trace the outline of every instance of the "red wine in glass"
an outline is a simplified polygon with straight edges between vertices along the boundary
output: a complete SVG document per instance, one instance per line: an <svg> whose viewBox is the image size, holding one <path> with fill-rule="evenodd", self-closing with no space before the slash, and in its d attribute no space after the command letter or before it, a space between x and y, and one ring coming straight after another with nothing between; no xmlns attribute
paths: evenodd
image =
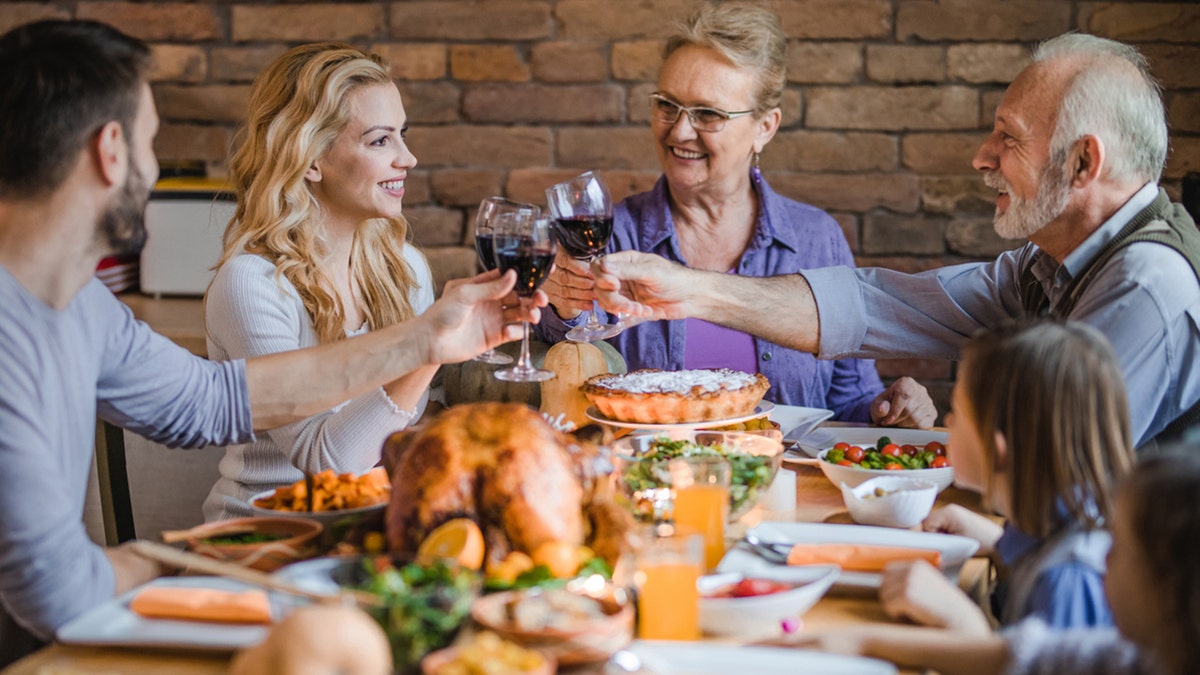
<svg viewBox="0 0 1200 675"><path fill-rule="evenodd" d="M540 208L534 205L516 202L499 196L492 196L482 200L477 211L474 224L475 245L479 260L485 270L492 270L496 268L496 263L493 246L494 224L499 215L506 213L515 213L535 216L540 214ZM505 365L513 362L513 358L492 348L474 357L474 361L498 365Z"/></svg>
<svg viewBox="0 0 1200 675"><path fill-rule="evenodd" d="M494 240L492 234L477 234L475 238L475 246L479 259L485 270L491 270L497 268L494 250Z"/></svg>
<svg viewBox="0 0 1200 675"><path fill-rule="evenodd" d="M498 216L493 236L493 246L497 265L501 272L515 271L517 279L514 290L524 307L527 303L547 277L553 265L557 247L552 231L552 221L548 218L511 213ZM496 371L494 375L497 379L515 382L542 382L556 377L554 372L536 368L532 365L529 348L529 325L525 321L519 359L514 366L508 369Z"/></svg>
<svg viewBox="0 0 1200 675"><path fill-rule="evenodd" d="M589 260L603 253L612 235L613 217L579 215L571 217L557 218L556 231L559 243L572 257L582 260Z"/></svg>
<svg viewBox="0 0 1200 675"><path fill-rule="evenodd" d="M549 186L546 191L549 212L556 220L556 235L561 245L572 257L589 262L593 261L603 254L607 247L612 234L613 222L613 205L610 192L602 176L597 171L588 171L569 180ZM620 333L622 329L621 325L599 323L594 304L583 326L577 326L565 333L568 340L587 342L610 338Z"/></svg>
<svg viewBox="0 0 1200 675"><path fill-rule="evenodd" d="M548 275L553 263L553 250L528 238L505 240L501 246L495 248L495 256L501 271L515 270L517 274L517 282L514 290L520 298L530 298Z"/></svg>

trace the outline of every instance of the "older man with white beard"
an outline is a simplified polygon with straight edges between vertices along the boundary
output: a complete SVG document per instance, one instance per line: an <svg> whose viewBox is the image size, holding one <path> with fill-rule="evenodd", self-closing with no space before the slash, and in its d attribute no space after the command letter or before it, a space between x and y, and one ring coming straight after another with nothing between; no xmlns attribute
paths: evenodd
<svg viewBox="0 0 1200 675"><path fill-rule="evenodd" d="M1120 359L1129 394L1133 432L1138 445L1175 436L1200 417L1200 312L1200 234L1185 210L1157 186L1167 151L1167 130L1161 96L1142 55L1129 45L1088 35L1066 34L1043 43L1008 89L996 112L994 127L973 160L988 185L997 189L995 229L1003 238L1027 238L1030 242L989 262L957 265L913 275L880 268L823 268L790 275L759 279L689 270L653 256L629 252L610 255L595 269L598 295L606 310L653 318L699 317L827 358L882 357L956 358L961 345L976 331L1018 317L1048 314L1094 325L1108 337Z"/></svg>

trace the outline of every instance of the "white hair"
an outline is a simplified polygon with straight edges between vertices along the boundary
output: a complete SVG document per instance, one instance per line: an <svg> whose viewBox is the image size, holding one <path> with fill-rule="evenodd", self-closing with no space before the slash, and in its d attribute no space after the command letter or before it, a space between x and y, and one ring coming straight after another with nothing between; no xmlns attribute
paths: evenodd
<svg viewBox="0 0 1200 675"><path fill-rule="evenodd" d="M1147 59L1135 48L1120 42L1086 34L1068 33L1043 42L1033 52L1032 60L1036 63L1061 59L1080 60L1082 65L1071 79L1064 94L1051 143L1052 159L1057 163L1065 162L1073 144L1085 135L1094 135L1101 139L1108 152L1108 167L1112 178L1158 182L1165 163L1168 145L1168 133L1160 87L1150 73Z"/></svg>

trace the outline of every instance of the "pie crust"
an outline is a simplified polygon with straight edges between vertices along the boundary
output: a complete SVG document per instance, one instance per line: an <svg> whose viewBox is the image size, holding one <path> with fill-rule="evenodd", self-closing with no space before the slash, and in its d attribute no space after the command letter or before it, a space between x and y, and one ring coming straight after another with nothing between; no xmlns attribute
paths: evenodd
<svg viewBox="0 0 1200 675"><path fill-rule="evenodd" d="M588 379L580 388L601 414L611 419L627 423L670 424L713 421L752 414L770 386L769 381L761 374L722 369L667 371L652 369L642 369L623 374L601 374Z"/></svg>

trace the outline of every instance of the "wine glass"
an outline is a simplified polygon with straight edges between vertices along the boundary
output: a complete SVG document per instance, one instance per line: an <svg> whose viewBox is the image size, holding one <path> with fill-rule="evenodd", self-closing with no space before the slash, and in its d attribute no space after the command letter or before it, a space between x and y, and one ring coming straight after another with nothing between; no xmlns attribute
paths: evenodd
<svg viewBox="0 0 1200 675"><path fill-rule="evenodd" d="M499 196L492 196L482 200L477 212L474 227L475 245L478 257L485 270L496 269L496 260L493 248L494 221L499 214L513 212L536 216L540 214L540 208L534 205L516 202ZM498 365L507 365L514 361L509 355L490 349L474 357L474 361Z"/></svg>
<svg viewBox="0 0 1200 675"><path fill-rule="evenodd" d="M613 215L613 203L608 187L600 174L595 171L588 171L567 181L553 185L546 190L549 214L556 220L555 233L560 245L574 258L590 263L603 254L612 235ZM579 342L591 342L612 337L620 333L623 328L618 324L601 324L594 308L587 312L587 319L584 326L576 327L567 332L566 339Z"/></svg>
<svg viewBox="0 0 1200 675"><path fill-rule="evenodd" d="M503 273L512 268L517 274L517 281L514 289L524 307L547 276L553 264L557 248L552 231L554 222L546 217L521 211L510 211L498 215L494 220L493 246L497 266ZM514 382L540 382L555 378L555 372L533 367L530 356L528 322L523 322L523 335L519 358L513 367L495 372L494 376L500 380Z"/></svg>

